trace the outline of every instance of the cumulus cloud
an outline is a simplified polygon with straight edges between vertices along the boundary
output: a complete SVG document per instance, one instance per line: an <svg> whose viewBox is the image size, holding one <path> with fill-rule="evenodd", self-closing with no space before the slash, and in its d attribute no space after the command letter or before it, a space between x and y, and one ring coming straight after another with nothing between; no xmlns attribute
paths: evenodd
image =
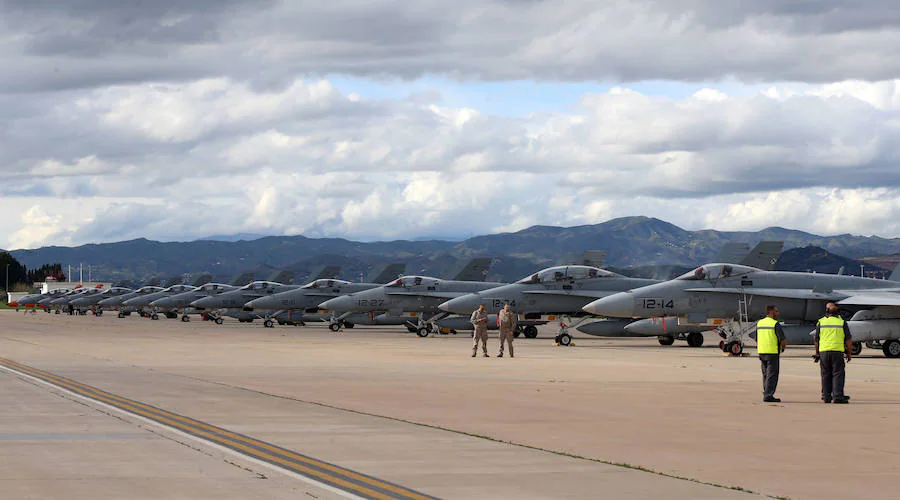
<svg viewBox="0 0 900 500"><path fill-rule="evenodd" d="M637 0L628 2L475 0L403 2L398 0L309 2L229 0L225 2L113 2L97 0L31 2L16 0L4 2L0 10L5 34L0 54L6 75L0 89L23 91L80 88L158 80L187 80L222 77L251 82L258 87L281 86L301 75L347 74L370 77L414 78L428 74L443 74L454 78L495 80L528 79L555 81L609 80L614 81L658 80L703 81L733 77L747 81L787 81L830 82L856 78L873 81L897 76L900 62L884 49L900 43L900 16L893 1L821 0L773 0L750 2L725 2L713 0Z"/></svg>
<svg viewBox="0 0 900 500"><path fill-rule="evenodd" d="M899 185L897 82L850 82L794 89L783 87L756 94L731 96L709 87L682 98L649 95L624 87L584 95L574 111L512 117L487 114L476 109L441 106L420 100L374 99L342 93L325 80L295 81L278 92L224 79L177 84L129 85L86 91L53 106L34 106L30 115L10 131L0 132L0 176L7 180L0 191L9 203L49 194L67 200L94 200L77 220L42 203L46 216L71 224L30 223L45 229L11 237L6 244L16 245L63 241L76 243L144 236L179 239L242 231L374 239L440 235L464 236L541 224L591 224L610 217L640 213L698 227L761 227L776 223L817 230L871 230L885 234L900 234L883 214L894 214L893 187ZM825 224L817 209L841 207Z"/></svg>
<svg viewBox="0 0 900 500"><path fill-rule="evenodd" d="M693 228L751 229L777 224L823 232L868 232L900 236L897 218L900 88L898 60L882 49L900 44L900 13L891 2L772 0L741 2L694 0L614 2L512 2L508 0L333 2L114 2L94 0L10 1L0 4L0 115L5 119L0 138L0 246L18 247L147 237L173 239L242 232L381 239L426 236L460 236L521 229L532 224L588 224L623 215L652 215ZM440 85L410 84L408 97L378 96L362 85L350 92L334 84L336 73L395 82L436 74L457 80L614 81L619 86L583 93L572 106L538 107L522 101L515 116L497 114L457 96L449 100ZM699 82L683 95L649 91L628 82L647 80ZM760 82L761 92L731 92L721 81Z"/></svg>

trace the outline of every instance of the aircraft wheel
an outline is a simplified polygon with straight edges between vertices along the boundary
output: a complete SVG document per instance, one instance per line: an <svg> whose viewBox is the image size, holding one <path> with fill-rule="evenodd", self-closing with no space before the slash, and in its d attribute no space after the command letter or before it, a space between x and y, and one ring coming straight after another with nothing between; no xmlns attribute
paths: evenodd
<svg viewBox="0 0 900 500"><path fill-rule="evenodd" d="M182 322L188 322L190 321L190 317L186 314L182 316L181 319Z"/></svg>
<svg viewBox="0 0 900 500"><path fill-rule="evenodd" d="M737 356L741 355L743 351L743 344L739 342L732 342L728 348L729 351L732 355Z"/></svg>
<svg viewBox="0 0 900 500"><path fill-rule="evenodd" d="M270 319L268 319L264 321L264 327L267 328L273 328L274 326L274 322Z"/></svg>
<svg viewBox="0 0 900 500"><path fill-rule="evenodd" d="M896 358L900 357L900 341L896 340L887 340L883 345L883 351L885 356L889 358Z"/></svg>
<svg viewBox="0 0 900 500"><path fill-rule="evenodd" d="M854 342L852 343L851 354L854 356L858 356L862 351L863 347L861 342Z"/></svg>
<svg viewBox="0 0 900 500"><path fill-rule="evenodd" d="M333 332L338 332L341 328L341 327L340 323L333 323L329 324L329 329Z"/></svg>
<svg viewBox="0 0 900 500"><path fill-rule="evenodd" d="M532 339L537 337L538 333L538 332L537 328L533 325L528 325L523 328L523 333L526 338Z"/></svg>
<svg viewBox="0 0 900 500"><path fill-rule="evenodd" d="M559 345L568 346L570 345L572 341L572 337L567 333L562 333L564 334L561 334L557 337Z"/></svg>
<svg viewBox="0 0 900 500"><path fill-rule="evenodd" d="M224 321L223 318L220 317L215 319L215 323L218 325L222 325Z"/></svg>
<svg viewBox="0 0 900 500"><path fill-rule="evenodd" d="M428 329L425 327L421 327L416 332L419 337L427 337L429 333Z"/></svg>
<svg viewBox="0 0 900 500"><path fill-rule="evenodd" d="M103 315L103 311L101 310L99 310L94 313L94 315L99 317Z"/></svg>
<svg viewBox="0 0 900 500"><path fill-rule="evenodd" d="M150 319L153 320L158 320L159 318L158 314L156 313L154 313L150 315Z"/></svg>
<svg viewBox="0 0 900 500"><path fill-rule="evenodd" d="M687 335L687 342L690 347L698 348L702 346L704 339L702 333L693 332Z"/></svg>
<svg viewBox="0 0 900 500"><path fill-rule="evenodd" d="M450 332L452 335L456 335L457 333L457 331L453 329L451 329Z"/></svg>
<svg viewBox="0 0 900 500"><path fill-rule="evenodd" d="M120 319L125 317L124 313L120 312L119 312L117 316L119 317L117 318L121 318Z"/></svg>
<svg viewBox="0 0 900 500"><path fill-rule="evenodd" d="M659 344L665 346L669 346L673 345L675 340L673 336L663 335L664 336L659 336L658 339Z"/></svg>

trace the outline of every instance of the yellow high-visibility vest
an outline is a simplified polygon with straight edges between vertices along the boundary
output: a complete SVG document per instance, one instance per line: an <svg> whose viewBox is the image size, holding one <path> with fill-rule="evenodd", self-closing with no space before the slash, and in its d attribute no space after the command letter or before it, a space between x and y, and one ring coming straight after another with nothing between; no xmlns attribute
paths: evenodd
<svg viewBox="0 0 900 500"><path fill-rule="evenodd" d="M843 319L837 316L827 316L820 319L817 325L819 328L819 352L833 351L840 352L844 352L845 348L844 323Z"/></svg>
<svg viewBox="0 0 900 500"><path fill-rule="evenodd" d="M779 354L779 341L775 331L775 327L778 322L774 318L766 317L758 321L757 326L757 346L758 354Z"/></svg>

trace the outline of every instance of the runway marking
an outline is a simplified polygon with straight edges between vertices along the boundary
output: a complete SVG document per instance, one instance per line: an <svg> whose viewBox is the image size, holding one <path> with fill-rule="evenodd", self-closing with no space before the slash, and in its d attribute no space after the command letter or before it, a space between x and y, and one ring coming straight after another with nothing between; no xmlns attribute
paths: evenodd
<svg viewBox="0 0 900 500"><path fill-rule="evenodd" d="M219 427L133 400L45 371L4 358L0 358L0 367L31 377L78 395L144 418L247 456L264 462L362 498L373 499L434 499L434 497L323 461Z"/></svg>

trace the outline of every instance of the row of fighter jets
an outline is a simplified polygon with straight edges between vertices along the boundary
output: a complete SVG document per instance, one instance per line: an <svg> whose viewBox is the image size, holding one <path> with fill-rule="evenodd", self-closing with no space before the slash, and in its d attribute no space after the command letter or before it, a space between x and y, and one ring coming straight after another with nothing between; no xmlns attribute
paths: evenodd
<svg viewBox="0 0 900 500"><path fill-rule="evenodd" d="M694 348L703 345L705 331L718 331L722 350L740 355L746 339L754 337L755 320L763 316L767 304L779 306L788 344L810 344L812 325L821 316L826 302L837 302L850 322L857 353L865 346L882 349L887 357L900 357L900 275L897 271L887 280L852 276L778 271L772 270L784 243L763 241L751 250L746 244L727 243L716 260L669 281L630 278L600 268L597 260L548 268L510 284L483 281L492 259L473 259L457 277L448 280L422 276L398 276L406 266L399 264L389 266L369 283L355 283L321 275L306 285L288 285L275 281L254 281L244 285L211 283L133 290L114 288L104 291L76 290L57 296L20 298L20 305L89 307L96 314L112 309L124 316L133 310L155 319L161 314L188 322L193 312L221 324L223 315L245 321L262 318L265 327L324 320L334 332L358 324L403 325L423 338L432 332L472 329L467 316L482 304L492 316L507 304L520 316L518 333L530 339L537 336L537 325L560 321L555 341L563 346L571 344L570 326L588 335L617 337L654 336L665 346L682 339Z"/></svg>

